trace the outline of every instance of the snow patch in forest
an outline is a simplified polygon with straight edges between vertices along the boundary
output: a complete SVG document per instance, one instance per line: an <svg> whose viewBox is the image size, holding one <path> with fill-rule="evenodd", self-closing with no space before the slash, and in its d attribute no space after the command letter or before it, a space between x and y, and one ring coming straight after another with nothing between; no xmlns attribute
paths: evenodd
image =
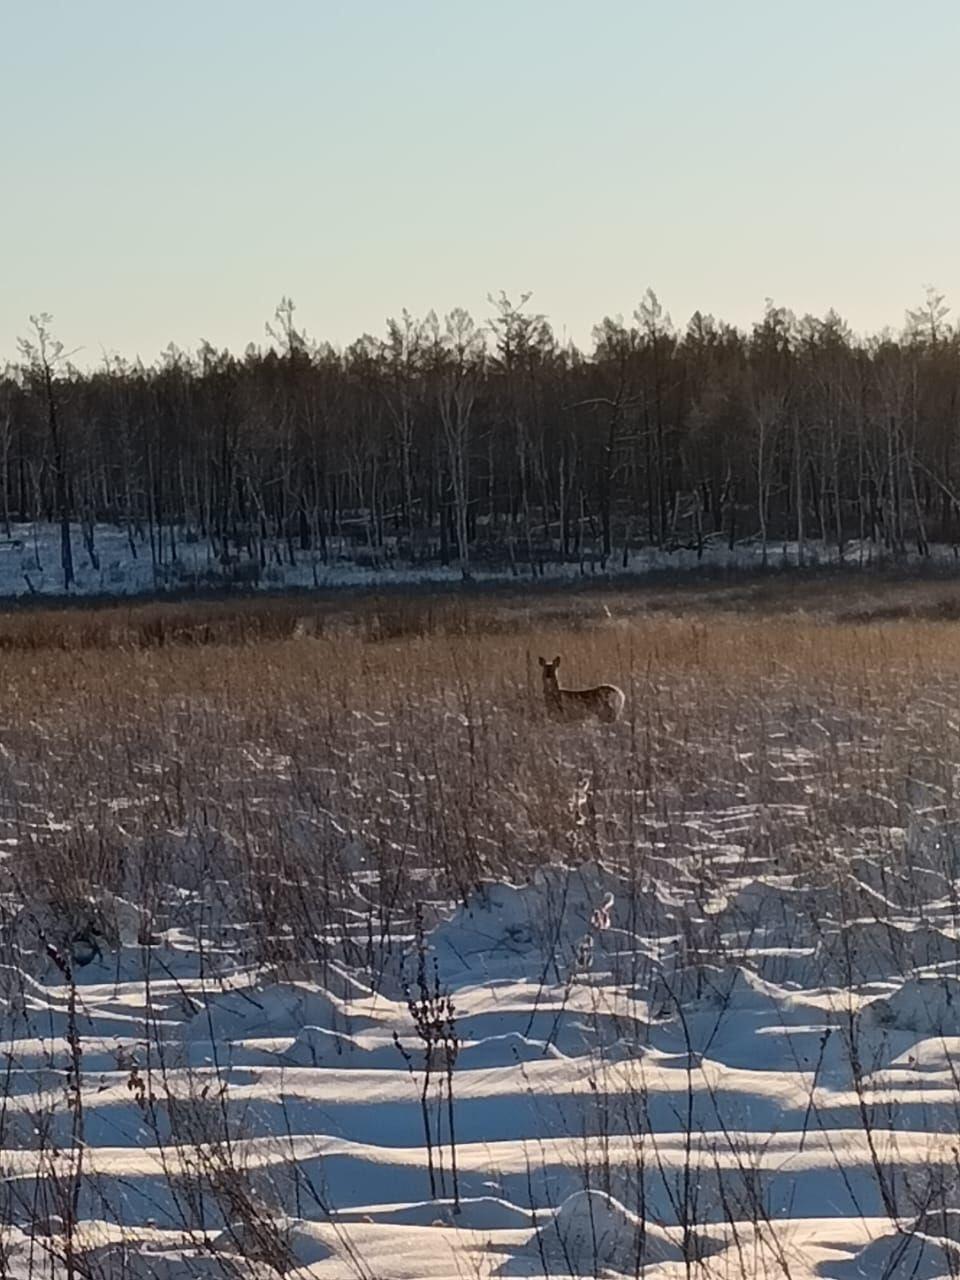
<svg viewBox="0 0 960 1280"><path fill-rule="evenodd" d="M365 550L346 538L328 538L326 555L272 544L262 559L245 551L232 554L226 564L209 541L183 529L167 528L150 538L143 532L100 523L92 529L70 526L75 581L65 593L60 527L50 522L13 523L8 536L0 536L0 597L47 596L133 596L231 588L266 591L375 588L396 585L456 584L463 580L459 566L404 561L388 548L377 552ZM532 564L471 565L471 578L477 582L508 582L531 577L559 581L704 571L745 571L762 567L794 566L801 562L801 549L796 542L769 543L765 551L758 540L743 540L730 549L725 542L707 541L701 554L690 546L665 551L653 547L615 553L604 560L594 551L571 563L545 553ZM843 562L849 566L878 564L889 559L878 545L849 542L844 547ZM907 552L897 558L896 564L960 565L952 546L932 546L926 559ZM838 564L837 547L811 541L802 547L802 563L808 567Z"/></svg>

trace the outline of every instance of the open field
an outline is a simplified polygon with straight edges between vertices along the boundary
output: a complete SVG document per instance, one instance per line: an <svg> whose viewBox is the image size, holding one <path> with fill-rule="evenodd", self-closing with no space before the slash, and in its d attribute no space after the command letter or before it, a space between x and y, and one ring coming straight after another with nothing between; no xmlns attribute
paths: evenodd
<svg viewBox="0 0 960 1280"><path fill-rule="evenodd" d="M326 602L256 600L10 614L0 619L0 891L2 895L0 1186L1 1274L25 1276L358 1276L389 1280L471 1276L815 1277L932 1277L960 1275L960 832L956 812L960 735L959 594L949 582L766 579L735 584ZM555 725L544 716L537 657L557 654L565 685L619 684L627 704L618 724Z"/></svg>

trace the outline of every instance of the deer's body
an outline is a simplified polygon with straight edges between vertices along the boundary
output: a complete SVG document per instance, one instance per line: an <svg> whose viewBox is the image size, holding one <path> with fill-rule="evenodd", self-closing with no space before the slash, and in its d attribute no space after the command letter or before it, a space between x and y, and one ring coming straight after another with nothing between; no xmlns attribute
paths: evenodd
<svg viewBox="0 0 960 1280"><path fill-rule="evenodd" d="M586 689L565 689L560 687L556 672L561 660L557 656L551 663L540 657L542 671L544 696L547 713L550 718L561 723L570 723L583 721L593 717L604 723L612 723L620 717L625 701L624 692L614 685L606 684Z"/></svg>

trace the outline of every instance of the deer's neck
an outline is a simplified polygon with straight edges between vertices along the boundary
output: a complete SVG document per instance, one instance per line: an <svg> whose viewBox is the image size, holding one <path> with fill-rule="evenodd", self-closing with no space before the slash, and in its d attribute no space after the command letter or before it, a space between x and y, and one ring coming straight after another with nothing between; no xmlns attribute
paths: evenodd
<svg viewBox="0 0 960 1280"><path fill-rule="evenodd" d="M561 690L556 675L544 681L544 693L546 701L548 705L558 705L562 702L561 695Z"/></svg>

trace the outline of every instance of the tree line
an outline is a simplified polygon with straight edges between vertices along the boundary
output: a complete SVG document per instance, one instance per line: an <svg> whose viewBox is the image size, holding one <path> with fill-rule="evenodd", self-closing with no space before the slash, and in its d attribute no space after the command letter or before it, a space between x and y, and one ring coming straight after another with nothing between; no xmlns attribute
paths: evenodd
<svg viewBox="0 0 960 1280"><path fill-rule="evenodd" d="M78 535L96 565L96 525L108 521L128 530L132 554L150 554L158 574L175 570L184 539L203 540L220 572L254 575L271 563L325 563L348 548L354 558L459 564L465 576L485 563L533 571L552 560L609 563L647 545L665 550L758 540L764 558L788 539L802 562L814 542L841 561L868 544L894 554L960 540L960 326L951 324L943 296L931 289L900 332L857 337L837 314L799 317L772 302L748 331L699 313L678 328L649 289L630 320L606 318L595 328L590 354L562 342L526 297L494 297L484 325L463 310L388 320L384 336L365 335L343 350L312 340L297 323L293 301L282 299L263 343L239 355L204 344L192 354L171 346L153 366L112 357L90 371L76 368L45 316L33 317L17 361L0 375L0 517L8 537L17 521L58 521L65 586L70 585Z"/></svg>

